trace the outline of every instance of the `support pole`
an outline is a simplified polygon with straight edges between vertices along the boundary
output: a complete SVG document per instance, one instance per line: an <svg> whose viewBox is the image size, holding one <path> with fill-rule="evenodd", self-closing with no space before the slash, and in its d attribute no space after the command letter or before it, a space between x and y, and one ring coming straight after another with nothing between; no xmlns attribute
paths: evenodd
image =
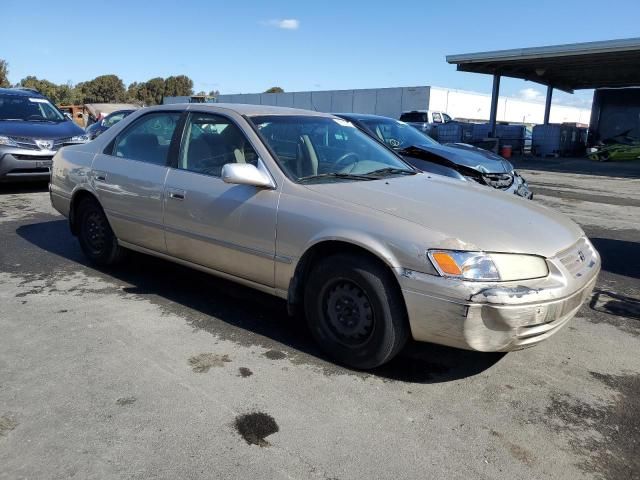
<svg viewBox="0 0 640 480"><path fill-rule="evenodd" d="M553 88L552 86L548 86L547 89L545 105L544 118L544 123L545 125L549 124L550 114L551 104L552 100Z"/></svg>
<svg viewBox="0 0 640 480"><path fill-rule="evenodd" d="M498 74L494 74L493 81L492 93L490 115L490 137L495 139L496 131L496 127L497 113L501 76Z"/></svg>

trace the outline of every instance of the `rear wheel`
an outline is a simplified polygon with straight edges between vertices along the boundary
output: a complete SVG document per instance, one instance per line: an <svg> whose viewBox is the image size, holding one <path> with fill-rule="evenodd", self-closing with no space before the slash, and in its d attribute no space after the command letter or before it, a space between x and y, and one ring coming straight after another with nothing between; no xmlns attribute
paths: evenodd
<svg viewBox="0 0 640 480"><path fill-rule="evenodd" d="M306 284L304 300L306 317L312 333L322 349L339 362L360 369L374 368L389 361L402 349L409 335L408 323L404 303L395 281L387 268L375 259L353 255L334 255L317 263L311 271Z"/></svg>
<svg viewBox="0 0 640 480"><path fill-rule="evenodd" d="M120 260L124 254L124 249L119 246L116 238L100 205L95 200L87 198L82 200L78 207L77 213L78 231L78 237L81 248L86 257L94 264L104 266L113 264Z"/></svg>

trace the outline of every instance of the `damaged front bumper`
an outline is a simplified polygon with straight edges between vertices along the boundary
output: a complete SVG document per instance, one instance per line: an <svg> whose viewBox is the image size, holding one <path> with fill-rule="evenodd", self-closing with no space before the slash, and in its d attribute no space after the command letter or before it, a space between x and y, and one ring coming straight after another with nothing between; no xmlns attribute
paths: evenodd
<svg viewBox="0 0 640 480"><path fill-rule="evenodd" d="M590 296L595 285L600 268L600 256L585 238L548 260L549 275L545 278L515 282L480 283L436 276L404 269L398 270L398 276L407 309L412 335L415 340L436 343L464 349L483 351L510 351L530 347L546 339L557 332L576 314L580 307Z"/></svg>

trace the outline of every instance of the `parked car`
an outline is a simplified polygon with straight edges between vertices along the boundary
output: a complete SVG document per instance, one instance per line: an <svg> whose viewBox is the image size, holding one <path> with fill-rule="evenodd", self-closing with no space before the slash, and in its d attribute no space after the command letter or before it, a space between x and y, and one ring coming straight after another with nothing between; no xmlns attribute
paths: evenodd
<svg viewBox="0 0 640 480"><path fill-rule="evenodd" d="M88 139L83 130L67 117L44 96L34 90L14 88L10 89L0 88L0 182L12 182L32 180L45 180L49 178L52 157L59 148L65 145L86 142Z"/></svg>
<svg viewBox="0 0 640 480"><path fill-rule="evenodd" d="M427 110L414 110L403 112L400 117L400 120L413 126L424 133L431 134L436 125L447 123L453 120L450 116L443 112Z"/></svg>
<svg viewBox="0 0 640 480"><path fill-rule="evenodd" d="M466 181L472 181L529 199L533 197L526 181L517 172L511 163L492 152L463 143L453 143L441 144L430 137L404 122L385 117L374 115L349 113L335 115L351 122L362 130L372 135L400 154L410 163L421 170Z"/></svg>
<svg viewBox="0 0 640 480"><path fill-rule="evenodd" d="M135 111L135 109L129 109L125 110L121 110L115 111L109 114L104 118L100 121L92 124L85 129L85 131L88 136L90 140L93 140L109 128L117 123L123 119L127 116Z"/></svg>
<svg viewBox="0 0 640 480"><path fill-rule="evenodd" d="M510 351L532 346L556 333L572 318L593 289L600 266L600 257L578 225L556 211L480 186L418 171L390 149L341 118L324 113L257 105L223 104L160 105L135 112L90 143L64 148L55 156L50 187L52 205L69 219L70 228L88 259L99 266L116 263L128 249L150 254L226 278L287 300L291 312L303 309L311 332L322 348L341 363L364 369L381 365L395 356L408 338L481 351Z"/></svg>

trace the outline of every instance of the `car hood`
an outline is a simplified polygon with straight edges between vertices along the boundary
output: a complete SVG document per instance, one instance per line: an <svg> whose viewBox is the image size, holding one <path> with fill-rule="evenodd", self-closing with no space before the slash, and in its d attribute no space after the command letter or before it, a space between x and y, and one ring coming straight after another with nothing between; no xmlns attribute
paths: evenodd
<svg viewBox="0 0 640 480"><path fill-rule="evenodd" d="M439 176L430 177L426 173L411 176L395 177L372 181L337 182L304 185L308 188L333 200L354 204L382 212L423 226L431 232L424 245L430 248L461 249L536 254L550 257L572 245L584 234L579 226L563 215L531 201L471 183Z"/></svg>
<svg viewBox="0 0 640 480"><path fill-rule="evenodd" d="M55 139L68 137L85 134L80 127L70 120L60 122L39 122L17 121L0 121L0 135L26 137L40 139Z"/></svg>
<svg viewBox="0 0 640 480"><path fill-rule="evenodd" d="M492 152L468 144L456 143L448 143L450 144L426 145L415 145L415 147L425 151L442 157L452 162L475 170L482 173L510 173L513 169L511 164Z"/></svg>

